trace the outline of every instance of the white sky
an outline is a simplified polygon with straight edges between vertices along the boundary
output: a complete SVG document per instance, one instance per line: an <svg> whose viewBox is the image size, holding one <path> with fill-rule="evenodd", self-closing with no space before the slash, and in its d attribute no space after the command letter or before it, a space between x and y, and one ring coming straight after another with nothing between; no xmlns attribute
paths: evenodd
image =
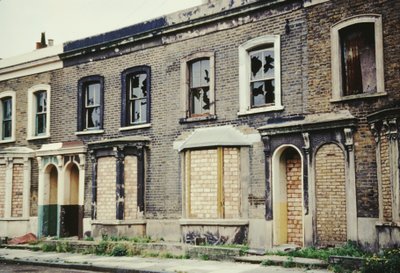
<svg viewBox="0 0 400 273"><path fill-rule="evenodd" d="M0 0L0 58L6 58L32 51L35 49L36 42L40 42L41 32L46 32L46 39L54 39L54 44L60 44L64 42L86 37L127 26L179 10L202 4L202 0Z"/></svg>

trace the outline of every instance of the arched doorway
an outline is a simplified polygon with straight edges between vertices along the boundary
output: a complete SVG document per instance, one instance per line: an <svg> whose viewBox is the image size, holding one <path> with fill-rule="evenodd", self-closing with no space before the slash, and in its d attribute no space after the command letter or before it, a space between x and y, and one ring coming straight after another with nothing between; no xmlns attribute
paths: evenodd
<svg viewBox="0 0 400 273"><path fill-rule="evenodd" d="M43 213L43 236L57 236L58 211L58 171L55 165L50 165L46 168L44 184L45 188L44 196Z"/></svg>
<svg viewBox="0 0 400 273"><path fill-rule="evenodd" d="M64 201L61 206L60 229L60 237L82 236L78 233L82 230L82 220L80 216L79 195L79 168L74 164L72 163L67 166L65 171L64 188Z"/></svg>
<svg viewBox="0 0 400 273"><path fill-rule="evenodd" d="M272 180L273 206L273 245L292 244L304 246L304 238L303 199L302 158L300 153L294 146L285 146L280 148L274 153L272 171L273 175Z"/></svg>

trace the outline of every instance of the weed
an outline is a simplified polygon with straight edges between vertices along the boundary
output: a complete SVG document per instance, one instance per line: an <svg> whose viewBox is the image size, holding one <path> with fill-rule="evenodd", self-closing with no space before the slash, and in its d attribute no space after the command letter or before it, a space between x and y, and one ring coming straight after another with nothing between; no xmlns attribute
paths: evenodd
<svg viewBox="0 0 400 273"><path fill-rule="evenodd" d="M58 241L56 244L56 251L59 252L72 252L72 248L68 242Z"/></svg>
<svg viewBox="0 0 400 273"><path fill-rule="evenodd" d="M283 267L288 268L296 267L295 266L295 264L293 260L293 257L289 256L287 259L287 261L283 262Z"/></svg>
<svg viewBox="0 0 400 273"><path fill-rule="evenodd" d="M380 272L391 273L398 273L400 266L400 248L390 249L384 250L382 254L377 255L377 254L367 258L362 268L362 273L376 273Z"/></svg>
<svg viewBox="0 0 400 273"><path fill-rule="evenodd" d="M49 252L56 251L56 245L54 244L49 243L51 244L49 244L45 243L41 246L41 250L44 252Z"/></svg>
<svg viewBox="0 0 400 273"><path fill-rule="evenodd" d="M107 254L108 246L109 248L109 243L105 240L101 241L100 242L96 247L95 250L95 254L99 255L103 255Z"/></svg>
<svg viewBox="0 0 400 273"><path fill-rule="evenodd" d="M201 260L209 260L209 256L206 254L201 254L200 257Z"/></svg>
<svg viewBox="0 0 400 273"><path fill-rule="evenodd" d="M274 262L270 260L266 259L268 260L263 260L261 263L262 266L269 266L274 265Z"/></svg>
<svg viewBox="0 0 400 273"><path fill-rule="evenodd" d="M127 254L127 250L126 245L118 243L120 244L116 244L112 249L110 255L113 256L126 256Z"/></svg>
<svg viewBox="0 0 400 273"><path fill-rule="evenodd" d="M88 236L83 239L86 241L94 241L94 238L90 236Z"/></svg>

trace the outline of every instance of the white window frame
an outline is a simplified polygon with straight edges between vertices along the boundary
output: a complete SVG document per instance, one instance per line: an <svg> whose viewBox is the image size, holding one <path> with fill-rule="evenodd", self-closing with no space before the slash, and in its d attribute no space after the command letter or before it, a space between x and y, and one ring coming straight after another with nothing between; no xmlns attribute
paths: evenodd
<svg viewBox="0 0 400 273"><path fill-rule="evenodd" d="M11 125L12 123L11 137L6 139L2 139L3 131L2 133L3 128L2 124L3 118L3 105L4 104L0 103L0 119L1 123L0 130L0 143L6 143L15 142L16 138L16 92L11 90L7 91L5 91L0 93L0 102L3 98L10 97L11 97L12 103L12 120Z"/></svg>
<svg viewBox="0 0 400 273"><path fill-rule="evenodd" d="M49 138L50 136L50 121L51 93L51 89L50 85L44 84L40 84L32 87L28 89L28 115L27 119L28 123L27 130L27 140L31 140ZM47 96L46 117L46 130L45 134L37 135L36 134L36 98L35 93L40 91L45 91Z"/></svg>
<svg viewBox="0 0 400 273"><path fill-rule="evenodd" d="M205 120L216 115L215 100L215 52L198 52L185 57L186 58L181 59L181 101L182 109L181 107L182 114L181 116L187 121ZM209 114L204 116L196 117L191 117L190 112L189 114L190 108L189 104L190 92L190 71L189 67L191 62L200 59L209 59L210 68L210 72L209 77L210 77L209 88L209 93L210 105Z"/></svg>
<svg viewBox="0 0 400 273"><path fill-rule="evenodd" d="M377 14L367 14L350 17L337 23L331 27L331 51L332 87L332 102L346 100L370 97L374 97L388 95L385 91L384 80L383 38L382 33L382 17ZM377 89L375 93L366 93L354 95L343 96L342 71L342 67L341 60L342 56L339 31L344 28L358 23L374 23L375 41L375 53L376 79Z"/></svg>
<svg viewBox="0 0 400 273"><path fill-rule="evenodd" d="M250 40L239 46L239 107L240 105L238 115L244 115L283 110L281 98L281 77L280 44L280 35L265 35ZM275 60L274 60L275 94L275 105L269 106L251 108L250 93L250 75L251 71L249 53L256 48L258 49L264 45L269 46L273 44Z"/></svg>

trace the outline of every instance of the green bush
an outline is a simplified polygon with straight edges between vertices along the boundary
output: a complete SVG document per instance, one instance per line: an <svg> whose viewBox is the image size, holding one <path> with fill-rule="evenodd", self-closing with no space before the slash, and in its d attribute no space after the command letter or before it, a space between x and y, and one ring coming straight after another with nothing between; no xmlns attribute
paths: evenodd
<svg viewBox="0 0 400 273"><path fill-rule="evenodd" d="M127 254L127 247L123 244L116 244L112 249L110 255L113 256L126 256Z"/></svg>
<svg viewBox="0 0 400 273"><path fill-rule="evenodd" d="M44 252L49 252L56 251L56 245L54 244L48 243L50 244L45 243L41 246L41 250Z"/></svg>
<svg viewBox="0 0 400 273"><path fill-rule="evenodd" d="M100 242L97 246L96 245L95 254L100 255L106 255L108 251L109 245L109 243L108 242L103 240L104 241L100 241Z"/></svg>
<svg viewBox="0 0 400 273"><path fill-rule="evenodd" d="M72 248L68 242L58 241L56 244L56 251L59 252L71 252L72 250Z"/></svg>
<svg viewBox="0 0 400 273"><path fill-rule="evenodd" d="M362 269L362 273L379 273L383 272L388 273L397 273L399 272L400 264L400 251L399 247L394 249L386 250L382 253L383 254L377 255L376 254L372 256L367 258L364 264Z"/></svg>

